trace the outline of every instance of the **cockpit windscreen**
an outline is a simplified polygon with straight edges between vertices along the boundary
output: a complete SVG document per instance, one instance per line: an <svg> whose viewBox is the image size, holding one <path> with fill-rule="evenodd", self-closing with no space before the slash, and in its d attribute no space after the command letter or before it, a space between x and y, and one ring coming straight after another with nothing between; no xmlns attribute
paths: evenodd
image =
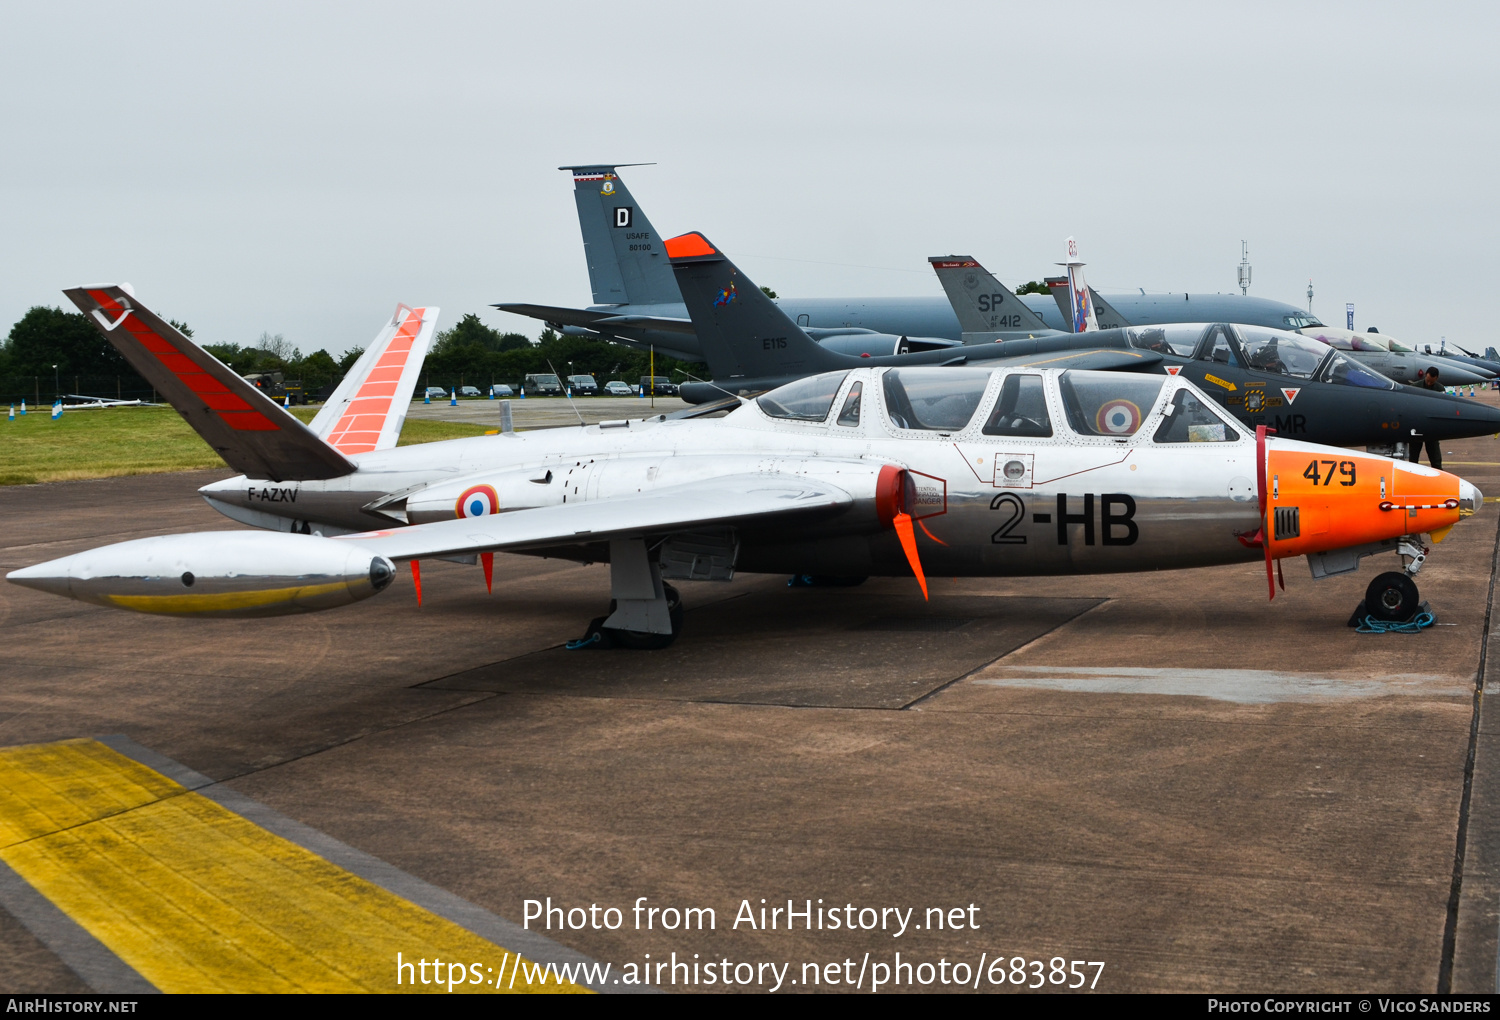
<svg viewBox="0 0 1500 1020"><path fill-rule="evenodd" d="M1154 442L1165 444L1211 442L1233 442L1239 439L1239 433L1230 426L1197 394L1187 389L1180 389L1164 410L1165 416L1154 437Z"/></svg>
<svg viewBox="0 0 1500 1020"><path fill-rule="evenodd" d="M1397 388L1398 384L1370 368L1342 355L1339 355L1332 359L1321 375L1324 382L1378 389L1393 390Z"/></svg>
<svg viewBox="0 0 1500 1020"><path fill-rule="evenodd" d="M774 418L821 422L826 418L848 372L831 372L794 381L757 397L756 403L764 413Z"/></svg>

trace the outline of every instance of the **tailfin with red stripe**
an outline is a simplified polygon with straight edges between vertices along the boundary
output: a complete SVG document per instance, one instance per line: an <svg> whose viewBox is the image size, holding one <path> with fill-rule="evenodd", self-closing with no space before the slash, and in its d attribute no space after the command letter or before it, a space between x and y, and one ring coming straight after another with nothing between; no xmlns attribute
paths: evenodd
<svg viewBox="0 0 1500 1020"><path fill-rule="evenodd" d="M278 481L328 479L354 473L356 465L232 370L144 306L126 286L102 285L71 288L64 292L150 385L155 388L232 468L254 478Z"/></svg>
<svg viewBox="0 0 1500 1020"><path fill-rule="evenodd" d="M410 401L435 330L438 308L411 308L401 303L389 321L353 366L310 424L311 431L344 454L358 454L396 446Z"/></svg>

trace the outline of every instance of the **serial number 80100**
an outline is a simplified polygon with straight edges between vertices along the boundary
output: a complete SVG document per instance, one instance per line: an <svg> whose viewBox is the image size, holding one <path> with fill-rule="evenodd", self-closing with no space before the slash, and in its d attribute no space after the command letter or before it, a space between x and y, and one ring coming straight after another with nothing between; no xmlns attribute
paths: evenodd
<svg viewBox="0 0 1500 1020"><path fill-rule="evenodd" d="M1070 962L1061 957L1054 957L1045 963L1041 960L1027 960L1023 957L998 958L989 968L988 978L991 984L1011 983L1035 989L1049 985L1065 985L1069 988L1078 989L1087 984L1091 990L1095 988L1105 966L1105 962L1075 960ZM1092 979L1081 968L1097 968ZM1077 979L1075 984L1069 977Z"/></svg>

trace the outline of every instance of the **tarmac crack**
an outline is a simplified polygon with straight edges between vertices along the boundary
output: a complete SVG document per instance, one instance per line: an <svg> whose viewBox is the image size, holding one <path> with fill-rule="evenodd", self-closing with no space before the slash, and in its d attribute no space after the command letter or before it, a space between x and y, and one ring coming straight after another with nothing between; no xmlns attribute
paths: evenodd
<svg viewBox="0 0 1500 1020"><path fill-rule="evenodd" d="M1450 894L1445 922L1437 986L1437 994L1451 994L1456 950L1457 933L1466 845L1483 694L1488 645L1493 611L1496 572L1500 567L1500 520L1497 526L1475 684L1471 720L1464 772L1464 780L1460 805Z"/></svg>
<svg viewBox="0 0 1500 1020"><path fill-rule="evenodd" d="M1004 659L1021 652L1066 626L1080 619L1092 611L1112 601L1109 597L1098 600L1095 604L1030 639L1021 645L984 662L931 690L899 708L902 711L908 710L932 698L953 686Z"/></svg>
<svg viewBox="0 0 1500 1020"><path fill-rule="evenodd" d="M213 785L220 785L263 773L326 753L368 738L397 730L405 726L425 722L502 696L502 692L464 692L482 695L421 715L380 726L374 726L324 745L262 766L254 767L214 781Z"/></svg>

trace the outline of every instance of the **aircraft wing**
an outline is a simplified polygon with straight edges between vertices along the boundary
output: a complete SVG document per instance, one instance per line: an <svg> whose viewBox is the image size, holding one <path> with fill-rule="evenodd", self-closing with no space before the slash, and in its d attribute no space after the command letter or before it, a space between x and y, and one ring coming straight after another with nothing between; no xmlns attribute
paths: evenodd
<svg viewBox="0 0 1500 1020"><path fill-rule="evenodd" d="M500 550L520 550L607 541L614 538L654 537L701 527L720 527L831 512L852 504L853 496L840 488L803 478L756 474L727 476L617 499L603 499L343 536L336 540L358 543L376 555L402 560Z"/></svg>
<svg viewBox="0 0 1500 1020"><path fill-rule="evenodd" d="M340 477L354 472L357 466L247 381L146 307L125 286L101 285L73 288L63 291L137 372L159 392L232 469L255 478L316 480Z"/></svg>
<svg viewBox="0 0 1500 1020"><path fill-rule="evenodd" d="M491 306L500 310L539 319L550 323L606 330L622 328L641 330L655 330L693 335L696 331L690 319L628 314L617 314L613 312L518 303L502 303Z"/></svg>

